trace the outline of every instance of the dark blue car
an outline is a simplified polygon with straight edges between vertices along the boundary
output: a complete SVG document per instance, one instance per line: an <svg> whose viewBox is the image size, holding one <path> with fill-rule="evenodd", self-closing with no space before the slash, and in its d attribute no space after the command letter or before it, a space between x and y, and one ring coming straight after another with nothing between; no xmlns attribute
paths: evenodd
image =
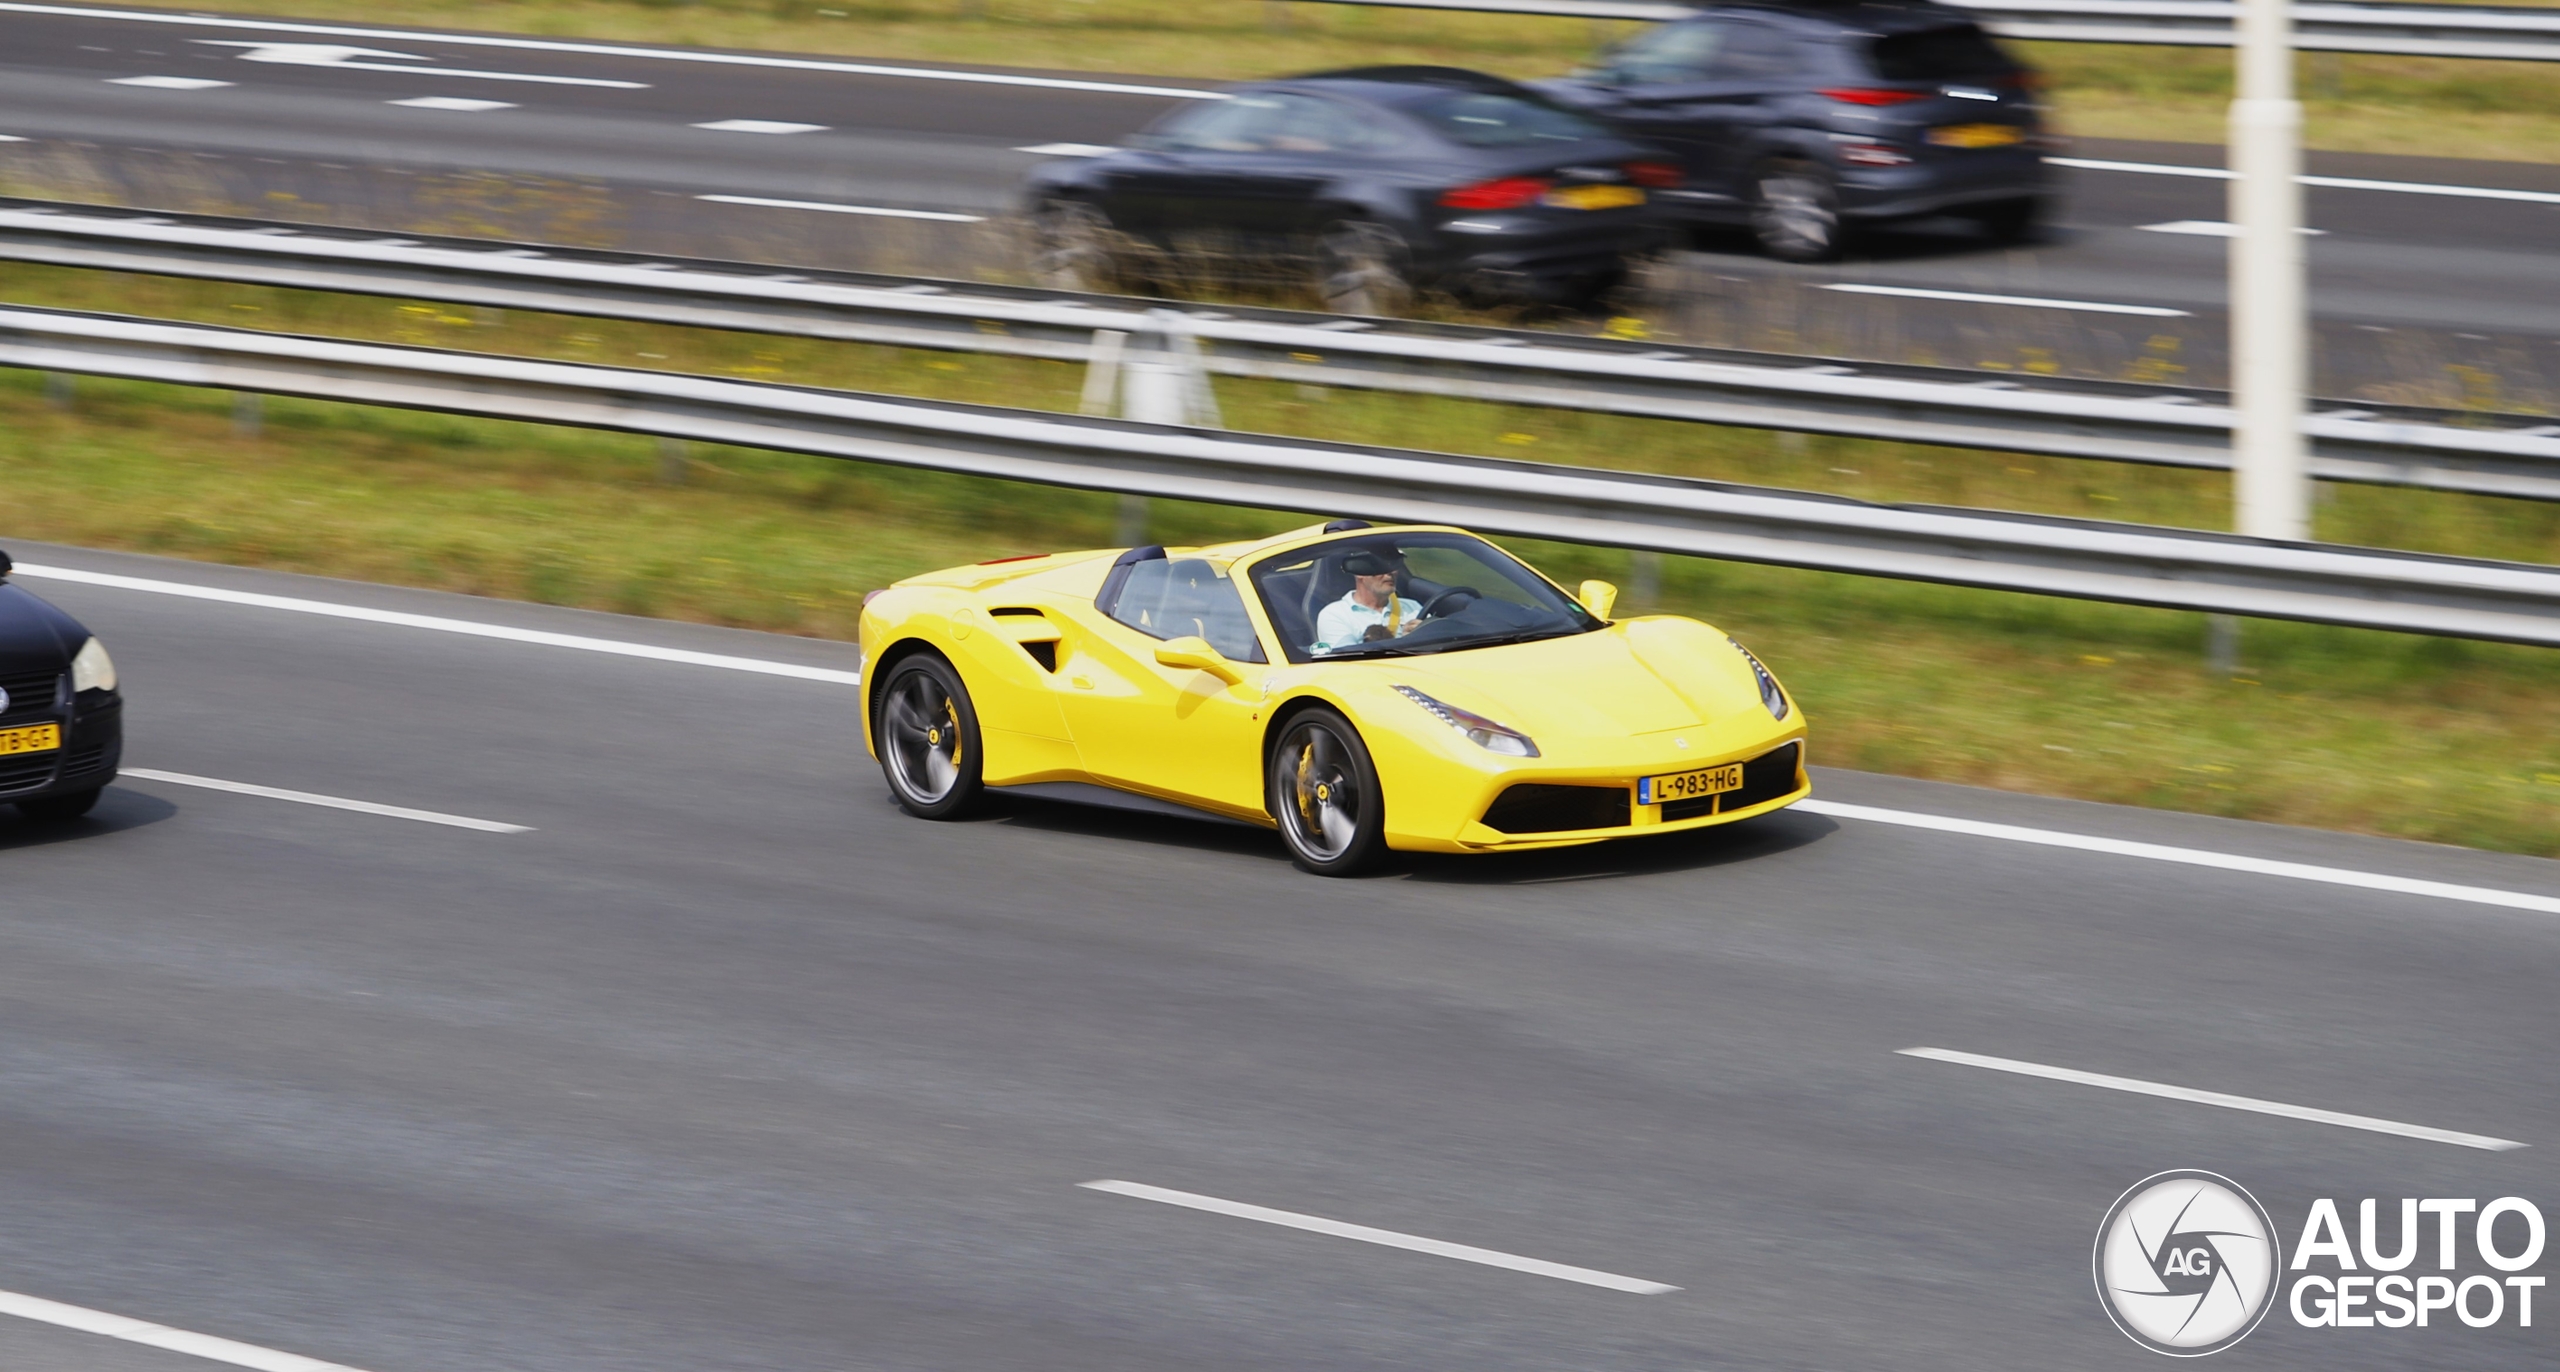
<svg viewBox="0 0 2560 1372"><path fill-rule="evenodd" d="M27 819L62 822L86 814L115 775L120 761L122 700L114 666L103 645L79 621L7 579L13 563L0 552L0 804L14 804Z"/></svg>

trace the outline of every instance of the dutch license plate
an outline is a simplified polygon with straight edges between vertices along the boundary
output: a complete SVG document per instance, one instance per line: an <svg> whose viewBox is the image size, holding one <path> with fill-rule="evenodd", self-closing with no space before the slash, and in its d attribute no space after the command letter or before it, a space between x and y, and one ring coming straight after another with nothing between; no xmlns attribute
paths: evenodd
<svg viewBox="0 0 2560 1372"><path fill-rule="evenodd" d="M2009 146L2022 142L2025 131L2018 126L2006 124L1968 124L1933 128L1927 134L1928 141L1938 146L1973 149Z"/></svg>
<svg viewBox="0 0 2560 1372"><path fill-rule="evenodd" d="M1595 210L1628 207L1645 203L1645 192L1638 187L1602 184L1559 188L1547 193L1543 202L1552 207L1582 210Z"/></svg>
<svg viewBox="0 0 2560 1372"><path fill-rule="evenodd" d="M1739 762L1694 771L1641 778L1638 783L1638 802L1642 804L1659 804L1664 802L1704 797L1741 789L1743 782L1743 766Z"/></svg>
<svg viewBox="0 0 2560 1372"><path fill-rule="evenodd" d="M5 756L58 749L62 746L60 726L54 723L0 730L0 756Z"/></svg>

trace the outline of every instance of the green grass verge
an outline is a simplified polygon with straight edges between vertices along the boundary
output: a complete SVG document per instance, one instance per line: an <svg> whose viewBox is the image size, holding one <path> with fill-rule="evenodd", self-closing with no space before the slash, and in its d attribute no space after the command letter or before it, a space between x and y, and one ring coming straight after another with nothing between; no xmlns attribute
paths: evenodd
<svg viewBox="0 0 2560 1372"><path fill-rule="evenodd" d="M1636 26L1572 20L1235 0L1207 6L1175 0L944 0L940 3L647 3L642 0L270 0L258 8L270 13L363 22L721 47L1220 79L1242 79L1383 62L1447 63L1529 78L1558 74ZM2327 149L2560 162L2560 86L2548 64L2311 54L2301 61L2308 144ZM2021 50L2053 76L2061 125L2077 136L2220 142L2230 90L2231 54L2201 49L2026 43Z"/></svg>
<svg viewBox="0 0 2560 1372"><path fill-rule="evenodd" d="M81 382L70 410L50 406L34 376L0 374L0 534L821 636L850 635L863 591L914 571L987 557L1111 542L1113 497L774 454L700 448L676 485L662 481L661 455L651 439L305 402L269 401L261 436L236 436L227 395L140 384ZM2245 631L2246 675L2225 680L2203 669L2199 616L1671 558L1653 607L1707 617L1750 641L1786 676L1813 718L1818 761L2049 794L2340 828L2560 857L2560 653L2260 622ZM1305 517L1155 501L1150 537L1192 543L1290 527ZM1628 555L1599 548L1525 545L1522 550L1568 583L1586 575L1633 583ZM1046 383L1031 365L953 359L964 372L1026 394Z"/></svg>

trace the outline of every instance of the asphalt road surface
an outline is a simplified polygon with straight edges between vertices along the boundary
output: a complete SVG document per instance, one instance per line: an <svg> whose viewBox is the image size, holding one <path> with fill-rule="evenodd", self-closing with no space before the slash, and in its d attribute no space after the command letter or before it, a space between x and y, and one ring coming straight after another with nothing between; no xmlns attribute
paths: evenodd
<svg viewBox="0 0 2560 1372"><path fill-rule="evenodd" d="M326 217L412 231L434 228L813 265L954 274L990 250L967 220L1005 215L1023 172L1051 150L1112 144L1206 82L737 54L169 15L158 21L0 4L0 136L0 173L36 189L176 208ZM1739 241L1710 243L1689 262L1741 321L1702 341L1765 347L1784 340L1748 327L1773 315L1810 350L1954 362L2218 381L2225 292L2224 183L2179 172L2220 166L2214 147L2091 141L2074 149L2061 231L2034 249L1994 251L1955 232L1896 233L1845 265L1798 270L1764 260ZM2425 158L2312 154L2312 173L2400 188L2316 186L2308 193L2314 294L2333 395L2377 394L2399 380L2441 386L2456 366L2495 379L2448 404L2560 401L2560 257L2548 252L2560 198L2560 167ZM516 179L505 193L456 187L460 172ZM1903 294L1841 296L1842 284ZM1926 293L1952 291L2001 301L1946 300Z"/></svg>
<svg viewBox="0 0 2560 1372"><path fill-rule="evenodd" d="M830 682L68 581L23 574L108 640L126 681L132 767L530 827L503 833L130 777L84 823L45 830L0 817L0 1289L381 1372L769 1369L2130 1369L2159 1365L2109 1325L2091 1288L2091 1238L2118 1193L2164 1168L2211 1168L2255 1190L2288 1246L2314 1198L2472 1197L2560 1202L2559 915L1795 811L1681 841L1525 857L1421 860L1357 883L1302 877L1258 831L1028 804L967 824L904 818L858 750L853 689ZM2560 863L1820 771L1819 799L2557 897ZM842 672L856 663L843 645L21 543L18 561ZM2226 1365L2303 1369L2548 1367L2557 1315L2532 1327L2312 1330L2277 1312ZM2514 1140L2504 1152L1908 1057L1932 1046ZM1120 1180L1679 1288L1649 1295L1084 1188ZM212 1364L0 1315L0 1365L41 1372L174 1372Z"/></svg>

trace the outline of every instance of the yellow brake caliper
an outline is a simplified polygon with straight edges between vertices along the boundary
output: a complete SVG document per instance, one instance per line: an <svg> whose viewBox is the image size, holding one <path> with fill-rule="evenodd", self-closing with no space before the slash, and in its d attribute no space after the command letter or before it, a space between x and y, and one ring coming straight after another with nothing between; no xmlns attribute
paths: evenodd
<svg viewBox="0 0 2560 1372"><path fill-rule="evenodd" d="M1312 767L1312 744L1303 746L1296 771L1296 784L1297 806L1302 817L1311 828L1319 822L1313 804L1313 789L1310 783Z"/></svg>

